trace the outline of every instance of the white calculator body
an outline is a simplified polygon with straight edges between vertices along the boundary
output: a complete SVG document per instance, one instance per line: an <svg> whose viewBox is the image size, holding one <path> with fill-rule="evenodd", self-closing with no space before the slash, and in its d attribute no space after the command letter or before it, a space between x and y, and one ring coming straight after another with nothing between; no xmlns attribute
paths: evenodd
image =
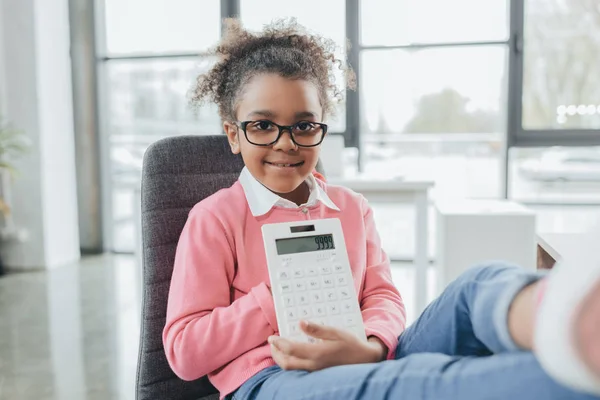
<svg viewBox="0 0 600 400"><path fill-rule="evenodd" d="M366 336L359 304L352 275L340 220L336 219L315 220L269 224L261 226L280 336L303 342L314 342L299 329L299 321L304 320L344 329L366 341Z"/></svg>

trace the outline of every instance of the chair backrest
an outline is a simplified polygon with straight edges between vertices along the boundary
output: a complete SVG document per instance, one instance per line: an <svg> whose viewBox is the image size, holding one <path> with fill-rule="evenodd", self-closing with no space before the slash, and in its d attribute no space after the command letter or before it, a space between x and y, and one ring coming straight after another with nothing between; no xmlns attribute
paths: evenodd
<svg viewBox="0 0 600 400"><path fill-rule="evenodd" d="M210 136L182 136L163 139L151 145L145 153L142 174L142 249L143 277L141 331L136 390L136 400L149 400L164 399L179 400L218 399L217 391L205 377L189 382L179 379L173 372L167 362L162 341L162 332L165 325L167 302L177 243L191 209L195 204L219 190L231 186L237 179L244 165L241 156L232 154L225 135ZM320 161L316 168L319 173L324 174Z"/></svg>
<svg viewBox="0 0 600 400"><path fill-rule="evenodd" d="M142 197L143 291L140 345L136 389L136 399L141 400L171 399L176 400L196 400L218 392L204 377L192 382L183 381L174 374L167 362L162 341L162 331L165 324L167 301L177 242L187 219L189 211L196 203L223 188L231 186L237 179L243 167L241 156L232 154L225 135L212 136L183 136L164 139L150 145L144 157L142 180Z"/></svg>

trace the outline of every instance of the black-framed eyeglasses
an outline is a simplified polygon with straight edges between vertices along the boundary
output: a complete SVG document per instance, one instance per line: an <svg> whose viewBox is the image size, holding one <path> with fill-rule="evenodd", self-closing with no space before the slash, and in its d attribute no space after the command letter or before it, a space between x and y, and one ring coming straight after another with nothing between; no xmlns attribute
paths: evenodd
<svg viewBox="0 0 600 400"><path fill-rule="evenodd" d="M314 147L321 144L327 132L327 124L307 121L301 121L289 126L279 125L269 120L257 120L255 121L246 121L240 122L240 127L243 131L248 142L257 146L270 146L276 143L280 138L285 130L289 131L292 140L298 147Z"/></svg>

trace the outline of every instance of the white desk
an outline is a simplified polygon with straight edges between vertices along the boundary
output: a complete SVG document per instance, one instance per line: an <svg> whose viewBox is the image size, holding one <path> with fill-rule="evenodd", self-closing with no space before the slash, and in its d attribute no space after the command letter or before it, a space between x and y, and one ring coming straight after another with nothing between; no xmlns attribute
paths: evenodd
<svg viewBox="0 0 600 400"><path fill-rule="evenodd" d="M363 178L332 178L327 178L327 183L346 187L361 194L371 202L380 202L397 204L411 202L415 204L416 212L415 237L415 255L416 279L416 298L415 311L418 316L427 305L427 269L429 265L428 221L429 201L429 191L434 185L434 181L425 181L405 179L388 179L384 180Z"/></svg>

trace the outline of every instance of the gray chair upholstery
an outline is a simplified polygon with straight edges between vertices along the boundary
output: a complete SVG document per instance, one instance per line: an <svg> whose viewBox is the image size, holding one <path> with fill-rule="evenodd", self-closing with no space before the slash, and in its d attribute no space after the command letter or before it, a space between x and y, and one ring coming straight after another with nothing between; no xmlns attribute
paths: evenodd
<svg viewBox="0 0 600 400"><path fill-rule="evenodd" d="M176 400L218 399L217 391L208 381L206 377L190 382L183 381L174 374L167 362L162 341L162 331L165 324L167 300L177 242L191 209L196 203L223 188L231 186L237 179L243 166L241 157L232 154L225 135L212 136L185 136L163 139L151 145L144 156L142 179L142 201L143 285L142 320L136 389L136 399L141 400L171 399Z"/></svg>
<svg viewBox="0 0 600 400"><path fill-rule="evenodd" d="M231 186L237 179L243 167L241 156L232 154L225 135L211 136L183 136L164 139L150 145L144 157L142 176L142 234L143 282L141 331L136 390L136 400L218 400L218 392L209 382L206 377L190 382L183 381L175 375L168 364L162 342L162 331L165 324L167 301L177 242L187 219L189 211L196 203L223 188ZM321 162L316 169L323 174Z"/></svg>

